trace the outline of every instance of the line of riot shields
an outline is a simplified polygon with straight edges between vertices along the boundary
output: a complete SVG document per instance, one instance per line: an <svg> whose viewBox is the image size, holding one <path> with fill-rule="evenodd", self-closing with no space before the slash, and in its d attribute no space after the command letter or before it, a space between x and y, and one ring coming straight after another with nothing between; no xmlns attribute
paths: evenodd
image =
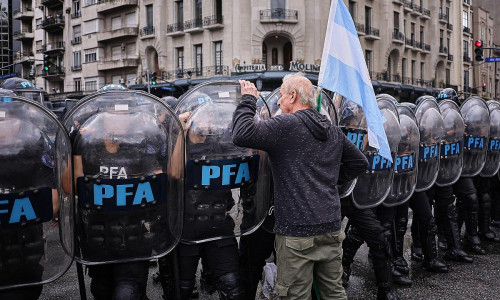
<svg viewBox="0 0 500 300"><path fill-rule="evenodd" d="M232 116L241 98L240 85L234 81L214 81L201 84L188 91L178 99L160 99L150 94L110 86L79 101L65 116L61 123L47 108L36 102L6 91L0 91L0 224L0 290L45 284L63 275L74 260L85 265L108 264L161 258L173 250L179 242L196 243L249 234L260 226L269 231L274 230L271 170L266 152L235 146L232 142ZM414 191L425 191L434 185L447 186L456 182L460 176L496 176L500 167L500 103L471 96L460 108L454 101L445 100L438 102L431 96L416 104L398 102L390 95L379 95L375 98L385 120L384 125L393 161L380 156L377 150L368 144L368 129L362 108L339 96L331 98L322 90L319 97L318 111L343 130L344 134L367 156L369 169L355 180L338 186L340 197L350 197L357 208L371 208L379 205L396 206L408 201ZM266 120L281 113L278 104L280 93L278 89L257 100L256 120Z"/></svg>

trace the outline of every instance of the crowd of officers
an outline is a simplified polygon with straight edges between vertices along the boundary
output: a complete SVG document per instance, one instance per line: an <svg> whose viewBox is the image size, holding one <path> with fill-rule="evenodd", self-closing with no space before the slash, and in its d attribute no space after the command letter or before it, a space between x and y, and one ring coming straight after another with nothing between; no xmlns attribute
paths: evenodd
<svg viewBox="0 0 500 300"><path fill-rule="evenodd" d="M445 250L444 259L466 263L474 263L470 254L487 255L480 241L500 242L490 226L500 228L500 184L498 175L487 177L479 175L457 178L453 183L444 186L433 183L426 188L411 193L407 200L390 206L380 204L374 207L363 207L357 204L349 194L341 200L342 218L347 217L346 237L343 243L343 285L348 285L354 258L361 245L367 243L372 261L378 288L378 299L398 299L392 284L410 286L409 266L404 256L404 242L409 220L409 207L414 212L411 227L411 259L422 262L423 268L430 272L444 273L450 271L447 265L438 256L438 248ZM189 299L199 297L196 286L196 273L201 259L201 289L210 294L217 292L221 299L255 299L257 289L265 264L273 254L274 242L272 211L261 226L254 230L262 220L247 224L250 208L243 207L243 223L239 225L243 234L243 227L249 229L238 240L232 231L236 225L228 214L236 203L230 192L218 190L213 199L199 199L198 192L195 187L185 192L184 237L175 247L164 246L166 255L158 259L159 271L153 278L161 283L165 299ZM139 174L145 167L150 174L166 173L176 179L183 176L170 171L176 167L167 162L170 172L161 166L163 161L169 161L168 156L175 157L181 149L178 143L172 142L172 151L166 154L163 145L166 141L151 134L144 145L144 149L126 148L120 141L124 134L134 131L132 127L122 127L113 137L103 136L102 153L93 149L92 155L77 147L90 131L93 138L99 135L87 126L87 133L80 130L82 125L75 118L69 131L73 149L73 158L79 157L75 166L75 181L80 176L102 172L102 165L120 164L113 175L108 168L108 178L132 179L125 174ZM88 263L89 274L92 278L91 289L94 299L147 299L146 290L149 262L137 260L123 262L107 258L103 264ZM171 96L162 101L177 113L180 124L177 129L179 136L184 131L186 142L186 162L200 160L208 161L208 155L216 144L219 151L228 151L220 140L211 140L218 134L222 136L227 133L222 128L219 133L202 122L214 122L219 111L204 110L208 117L197 123L189 120L201 112L190 107L179 110L179 101ZM194 203L191 207L209 204L219 204L223 216L218 225L228 226L230 232L212 235L209 228L185 228L191 218L197 217L190 209L190 203ZM16 283L0 283L0 299L38 299L42 290L41 280L30 278L27 285ZM407 102L406 106L414 112L419 102L430 99L434 101L451 100L460 106L456 91L445 88L436 100L429 96L418 99L416 105ZM258 195L258 188L250 184L246 187L239 186L240 195L246 193L250 202ZM114 127L120 127L120 117L100 121L102 128L95 129L105 131ZM191 96L200 104L205 101L210 103L208 94L191 92ZM75 256L81 255L81 261L96 261L77 251L90 251L93 245L89 242L84 250L77 250ZM79 239L91 239L91 232L74 232ZM9 144L0 134L0 156ZM54 168L54 164L49 162L43 154L41 168ZM156 111L157 123L165 125L169 120ZM122 88L108 87L99 93L123 92ZM1 193L12 193L4 182L0 182ZM52 225L57 227L60 213L55 211ZM2 89L0 97L14 96L8 91ZM55 181L41 184L55 189ZM338 106L325 97L337 108L338 118L343 118ZM95 117L89 109L85 120ZM133 161L129 157L145 155L149 155ZM90 158L99 159L91 167ZM185 235L190 235L191 242L185 242ZM0 251L1 258L5 260L6 252ZM170 228L174 241L176 229ZM2 242L6 242L4 233L0 233ZM151 212L147 217L161 217ZM0 243L0 250L5 250L5 245ZM121 161L117 159L115 154L122 155ZM7 181L6 176L1 176L0 180ZM189 132L195 125L197 131ZM157 243L150 248L157 249ZM142 118L136 122L145 122ZM18 183L8 182L12 186ZM18 190L24 189L19 185Z"/></svg>

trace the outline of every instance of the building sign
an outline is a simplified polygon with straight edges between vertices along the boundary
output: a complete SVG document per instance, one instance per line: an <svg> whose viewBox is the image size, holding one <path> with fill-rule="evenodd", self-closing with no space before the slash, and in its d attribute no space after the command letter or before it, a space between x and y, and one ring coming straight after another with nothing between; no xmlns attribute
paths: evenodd
<svg viewBox="0 0 500 300"><path fill-rule="evenodd" d="M298 72L319 73L320 71L320 65L310 64L306 64L300 63L296 61L291 61L290 64L290 71Z"/></svg>
<svg viewBox="0 0 500 300"><path fill-rule="evenodd" d="M284 69L282 65L271 65L270 70L271 71L283 71Z"/></svg>
<svg viewBox="0 0 500 300"><path fill-rule="evenodd" d="M266 65L264 64L260 64L244 65L236 64L234 68L235 68L235 72L239 73L256 72L265 72L266 70Z"/></svg>

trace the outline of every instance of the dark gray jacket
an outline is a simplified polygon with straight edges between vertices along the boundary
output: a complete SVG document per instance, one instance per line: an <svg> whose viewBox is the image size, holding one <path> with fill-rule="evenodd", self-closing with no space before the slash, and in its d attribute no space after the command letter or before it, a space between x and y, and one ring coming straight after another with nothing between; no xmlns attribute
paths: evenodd
<svg viewBox="0 0 500 300"><path fill-rule="evenodd" d="M339 230L341 226L341 217L339 196L336 185L339 179L344 182L355 178L367 169L368 163L364 155L349 141L338 127L332 125L328 119L312 108L298 111L292 114L283 114L266 121L255 122L254 118L256 110L256 98L250 95L244 95L233 116L233 141L235 145L248 148L264 150L268 153L270 159L274 184L275 214L276 221L274 231L279 234L289 236L310 236Z"/></svg>

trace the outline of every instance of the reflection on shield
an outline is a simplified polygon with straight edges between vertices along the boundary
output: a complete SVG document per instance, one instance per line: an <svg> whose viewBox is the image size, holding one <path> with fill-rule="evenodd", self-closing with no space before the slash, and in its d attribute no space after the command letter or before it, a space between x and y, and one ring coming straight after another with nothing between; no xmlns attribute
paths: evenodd
<svg viewBox="0 0 500 300"><path fill-rule="evenodd" d="M9 95L0 97L0 181L0 290L23 287L48 283L63 275L72 262L73 252L73 213L72 204L73 192L71 184L65 185L66 174L71 174L70 143L64 128L56 119L51 112L35 102L18 96ZM59 218L59 222L50 224L54 216Z"/></svg>
<svg viewBox="0 0 500 300"><path fill-rule="evenodd" d="M235 146L232 141L232 116L241 99L240 85L233 81L215 81L199 85L180 97L176 110L177 114L190 114L187 122L186 139L186 184L184 208L184 221L182 241L186 243L196 243L248 234L257 229L263 222L267 214L270 201L270 168L266 152ZM255 116L256 120L267 119L270 115L265 102L261 101L258 106L258 112Z"/></svg>
<svg viewBox="0 0 500 300"><path fill-rule="evenodd" d="M461 176L466 177L472 177L478 175L484 167L486 160L490 127L490 115L488 107L484 100L481 98L473 96L467 99L462 105L460 109L465 124L465 128L463 144L463 167Z"/></svg>
<svg viewBox="0 0 500 300"><path fill-rule="evenodd" d="M480 176L485 177L492 177L497 174L500 167L500 102L493 100L487 101L487 103L490 114L490 127L489 138L487 148L487 152L486 161L484 166L480 173Z"/></svg>

